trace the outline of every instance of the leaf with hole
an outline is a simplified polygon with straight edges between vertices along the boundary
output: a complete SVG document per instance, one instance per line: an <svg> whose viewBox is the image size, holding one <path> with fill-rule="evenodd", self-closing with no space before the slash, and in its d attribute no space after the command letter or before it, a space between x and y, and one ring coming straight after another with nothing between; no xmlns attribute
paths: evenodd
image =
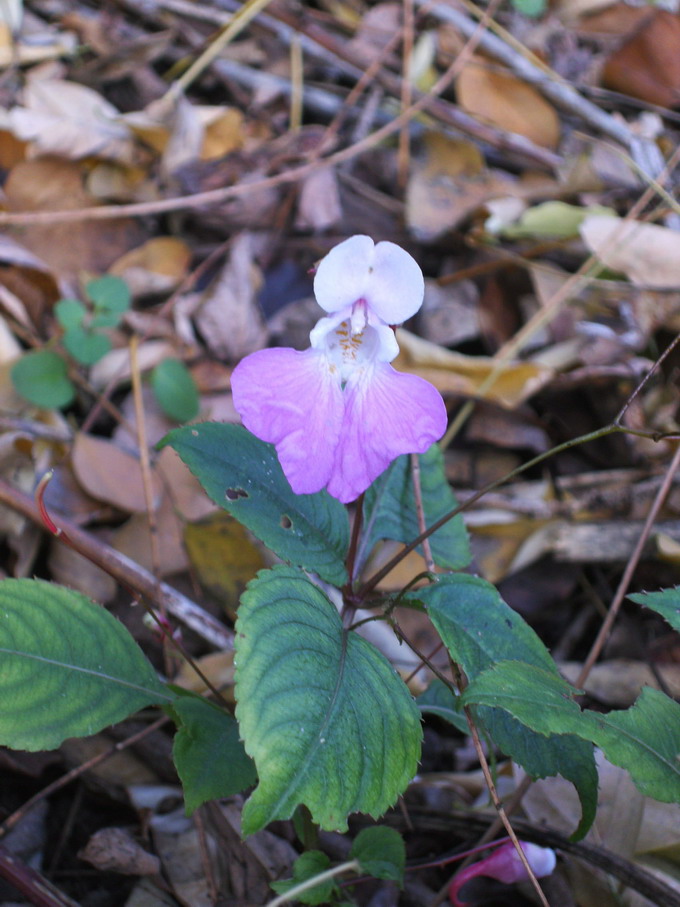
<svg viewBox="0 0 680 907"><path fill-rule="evenodd" d="M182 695L173 703L172 711L179 725L173 744L173 758L182 783L187 813L191 813L202 804L209 800L227 797L245 790L255 782L256 774L253 762L247 755L239 738L239 730L236 720L222 709L201 697Z"/></svg>
<svg viewBox="0 0 680 907"><path fill-rule="evenodd" d="M158 679L156 673L124 626L104 609L79 593L44 581L25 579L5 579L0 585L0 744L30 751L54 749L66 738L93 734L150 704L171 702L174 698Z"/></svg>
<svg viewBox="0 0 680 907"><path fill-rule="evenodd" d="M387 539L408 543L420 534L415 498L410 455L399 456L367 491L364 504L364 527L357 557L358 564L363 564L378 540ZM419 456L420 479L425 525L430 526L458 505L445 475L443 456L437 444ZM450 569L461 569L469 564L471 558L468 535L460 513L434 533L429 539L434 563Z"/></svg>
<svg viewBox="0 0 680 907"><path fill-rule="evenodd" d="M416 772L422 734L418 710L406 686L383 655L364 639L344 628L336 609L323 592L295 568L277 567L260 573L243 595L236 626L236 713L246 750L256 763L260 782L243 810L243 833L253 834L273 820L289 818L299 804L307 805L314 821L327 830L346 830L348 814L359 811L377 817L393 804Z"/></svg>
<svg viewBox="0 0 680 907"><path fill-rule="evenodd" d="M48 350L37 350L23 355L11 368L11 380L18 393L28 401L38 406L50 409L64 407L70 404L75 397L75 388L68 376L67 365L63 358L55 352Z"/></svg>
<svg viewBox="0 0 680 907"><path fill-rule="evenodd" d="M197 387L189 370L182 361L172 358L167 358L162 361L152 370L150 379L152 388L162 410L168 417L178 422L184 422L192 420L199 414L200 404Z"/></svg>
<svg viewBox="0 0 680 907"><path fill-rule="evenodd" d="M348 580L344 563L349 543L349 523L345 507L324 491L309 495L295 495L284 475L273 446L256 438L241 426L213 423L203 423L173 430L161 441L159 446L170 445L198 479L211 499L227 510L282 559L316 573L330 583L340 586Z"/></svg>

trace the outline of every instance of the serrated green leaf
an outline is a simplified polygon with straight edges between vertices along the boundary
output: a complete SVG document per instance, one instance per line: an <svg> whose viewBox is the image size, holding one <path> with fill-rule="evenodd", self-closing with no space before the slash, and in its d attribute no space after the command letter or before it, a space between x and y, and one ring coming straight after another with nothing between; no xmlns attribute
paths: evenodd
<svg viewBox="0 0 680 907"><path fill-rule="evenodd" d="M240 740L237 722L231 715L204 699L192 696L181 696L173 703L172 710L179 722L179 728L173 743L173 758L182 783L186 808L188 815L205 802L239 793L255 783L256 775L254 764L247 755Z"/></svg>
<svg viewBox="0 0 680 907"><path fill-rule="evenodd" d="M54 313L60 325L66 330L80 326L85 318L86 310L82 303L75 299L65 298L58 301L54 307Z"/></svg>
<svg viewBox="0 0 680 907"><path fill-rule="evenodd" d="M130 307L131 297L128 286L122 278L111 275L107 275L91 280L85 285L85 292L96 308L119 313L123 313Z"/></svg>
<svg viewBox="0 0 680 907"><path fill-rule="evenodd" d="M469 727L460 703L460 697L456 696L441 680L435 678L424 692L416 698L416 703L421 711L426 714L432 714L445 720L454 726L463 733L469 734Z"/></svg>
<svg viewBox="0 0 680 907"><path fill-rule="evenodd" d="M261 782L243 809L243 831L249 835L276 819L288 819L298 804L307 805L314 821L327 830L346 830L348 813L361 812L378 817L394 802L416 772L422 734L418 710L405 685L382 654L363 638L344 629L336 609L320 589L310 582L301 571L287 566L260 572L243 595L236 626L236 713L246 750L255 761Z"/></svg>
<svg viewBox="0 0 680 907"><path fill-rule="evenodd" d="M39 580L5 579L0 585L0 744L31 751L57 748L65 738L90 735L151 703L170 702L173 698L159 681L154 670L124 626L104 609L77 592Z"/></svg>
<svg viewBox="0 0 680 907"><path fill-rule="evenodd" d="M93 332L78 326L66 331L63 337L63 343L68 352L82 365L93 365L109 352L112 346L109 338L102 334Z"/></svg>
<svg viewBox="0 0 680 907"><path fill-rule="evenodd" d="M66 363L61 356L51 350L40 350L24 354L11 368L11 380L18 393L31 403L44 408L59 408L69 405L75 397L75 388L68 376Z"/></svg>
<svg viewBox="0 0 680 907"><path fill-rule="evenodd" d="M282 559L314 572L330 583L340 586L346 582L347 575L344 563L349 543L349 523L345 507L324 491L309 495L295 495L284 475L273 446L257 439L241 426L213 423L203 423L172 430L158 446L170 445L199 480L210 498L228 511Z"/></svg>
<svg viewBox="0 0 680 907"><path fill-rule="evenodd" d="M330 861L327 855L317 850L311 850L302 854L293 864L293 879L271 882L271 888L279 894L284 894L300 884L328 870L330 866ZM295 902L311 905L319 905L329 903L339 889L334 879L330 878L296 895Z"/></svg>
<svg viewBox="0 0 680 907"><path fill-rule="evenodd" d="M647 592L632 594L626 596L632 601L651 609L661 615L674 630L680 633L680 588L676 587L654 592Z"/></svg>
<svg viewBox="0 0 680 907"><path fill-rule="evenodd" d="M592 723L592 739L603 751L609 761L627 770L641 793L661 801L680 803L680 705L661 692L645 686L635 704L625 711L615 711L605 715L593 712L587 713Z"/></svg>
<svg viewBox="0 0 680 907"><path fill-rule="evenodd" d="M364 529L360 543L357 560L362 565L378 540L387 539L408 543L420 534L413 487L410 456L399 456L367 491L364 503ZM421 490L426 525L431 525L458 505L445 476L443 456L437 444L419 457ZM457 515L429 538L434 562L448 569L461 569L469 564L471 558L468 535L461 515Z"/></svg>
<svg viewBox="0 0 680 907"><path fill-rule="evenodd" d="M418 590L415 597L426 605L430 618L453 658L463 669L470 680L494 663L507 658L509 645L514 658L557 674L557 669L548 651L538 637L525 621L502 600L496 588L481 578L466 574L439 577L437 582Z"/></svg>
<svg viewBox="0 0 680 907"><path fill-rule="evenodd" d="M350 853L350 857L359 861L362 871L376 878L393 881L403 887L403 880L406 854L404 842L400 834L394 829L384 826L377 826L362 829L354 840Z"/></svg>
<svg viewBox="0 0 680 907"><path fill-rule="evenodd" d="M160 362L152 371L150 379L153 391L164 413L170 418L179 422L185 422L193 419L199 414L200 404L197 387L189 370L182 361L172 358L168 358Z"/></svg>
<svg viewBox="0 0 680 907"><path fill-rule="evenodd" d="M577 692L555 672L543 669L527 663L513 660L506 660L495 664L477 675L470 683L461 698L464 705L481 705L505 710L531 729L544 735L581 733L583 714L572 697Z"/></svg>
<svg viewBox="0 0 680 907"><path fill-rule="evenodd" d="M557 669L548 651L530 627L501 598L495 587L481 578L463 574L441 577L438 582L418 590L416 597L426 605L430 618L455 661L459 663L470 681L497 663L506 660L510 650L514 658L558 678ZM576 786L582 806L582 820L573 836L576 840L585 834L592 823L596 808L597 776L592 747L587 741L575 736L565 736L565 732L543 736L496 709L477 706L474 714L495 744L519 764L534 778L561 774Z"/></svg>

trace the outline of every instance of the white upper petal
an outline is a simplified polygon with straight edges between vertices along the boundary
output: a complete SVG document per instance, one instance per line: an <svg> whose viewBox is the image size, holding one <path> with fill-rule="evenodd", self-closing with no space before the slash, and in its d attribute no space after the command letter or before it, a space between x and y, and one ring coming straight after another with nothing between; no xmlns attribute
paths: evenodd
<svg viewBox="0 0 680 907"><path fill-rule="evenodd" d="M375 245L370 237L356 234L333 248L318 266L314 281L314 291L319 305L328 312L335 312L362 299L366 301L370 309L386 324L399 324L411 317L422 305L424 293L424 282L421 270L415 261L405 250L393 243L385 241Z"/></svg>
<svg viewBox="0 0 680 907"><path fill-rule="evenodd" d="M375 253L375 246L371 238L364 235L354 235L333 248L319 263L314 279L314 291L318 304L328 312L335 312L365 297L369 276Z"/></svg>

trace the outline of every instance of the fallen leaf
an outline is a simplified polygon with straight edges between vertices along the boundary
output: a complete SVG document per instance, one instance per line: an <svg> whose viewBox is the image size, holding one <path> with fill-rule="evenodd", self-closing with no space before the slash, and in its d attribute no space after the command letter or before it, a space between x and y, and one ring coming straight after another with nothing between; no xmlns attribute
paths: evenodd
<svg viewBox="0 0 680 907"><path fill-rule="evenodd" d="M72 454L72 467L77 480L90 495L97 500L105 501L122 510L133 513L146 511L146 506L140 461L131 454L105 439L79 432L76 436ZM152 474L152 485L151 492L154 505L160 500L162 487L157 476Z"/></svg>
<svg viewBox="0 0 680 907"><path fill-rule="evenodd" d="M611 55L605 64L602 75L602 83L604 87L626 94L652 104L672 108L680 104L680 15L669 11L657 9L653 11L629 39Z"/></svg>
<svg viewBox="0 0 680 907"><path fill-rule="evenodd" d="M203 675L231 702L234 702L233 691L235 670L234 661L234 650L210 653L194 660ZM207 693L208 689L204 681L196 672L191 664L187 662L183 662L178 672L173 679L174 684L200 695Z"/></svg>
<svg viewBox="0 0 680 907"><path fill-rule="evenodd" d="M492 358L480 356L469 356L442 348L402 329L397 329L397 337L401 352L393 364L397 369L419 375L434 384L440 392L473 397L478 396L480 387L488 378L497 365ZM503 406L512 408L528 399L548 383L553 375L552 369L529 361L514 361L503 366L492 386L482 394L483 399L493 400Z"/></svg>
<svg viewBox="0 0 680 907"><path fill-rule="evenodd" d="M322 231L336 226L342 217L343 213L340 201L340 194L334 167L321 167L314 171L302 181L299 192L297 215L295 222L296 228L305 230Z"/></svg>
<svg viewBox="0 0 680 907"><path fill-rule="evenodd" d="M680 233L663 226L636 222L624 222L621 218L598 215L591 215L582 222L579 233L591 252L596 253L607 267L624 274L636 285L654 288L677 289L680 284Z"/></svg>
<svg viewBox="0 0 680 907"><path fill-rule="evenodd" d="M456 92L460 106L469 113L505 131L521 135L542 146L553 149L557 147L560 136L560 124L556 111L535 88L506 71L497 64L476 57L466 65L456 81Z"/></svg>
<svg viewBox="0 0 680 907"><path fill-rule="evenodd" d="M12 108L9 113L9 124L15 136L23 141L31 141L36 154L52 154L73 160L78 160L88 156L98 156L129 163L135 160L135 143L129 127L121 121L119 111L97 92L87 86L63 80L33 78L28 81L23 94L23 106Z"/></svg>
<svg viewBox="0 0 680 907"><path fill-rule="evenodd" d="M246 585L266 564L261 551L250 539L245 528L226 512L219 511L199 522L187 524L184 531L184 540L191 564L203 586L226 607L234 611Z"/></svg>
<svg viewBox="0 0 680 907"><path fill-rule="evenodd" d="M195 321L208 347L216 357L237 361L246 355L266 345L268 333L257 303L257 293L262 283L262 274L255 260L255 236L245 231L234 238L229 259L204 295L202 306L196 316Z"/></svg>
<svg viewBox="0 0 680 907"><path fill-rule="evenodd" d="M152 238L140 246L127 252L111 265L109 273L120 277L125 281L134 297L155 294L164 294L172 292L186 275L192 254L185 242L175 237L163 236Z"/></svg>
<svg viewBox="0 0 680 907"><path fill-rule="evenodd" d="M109 827L100 829L90 837L85 847L78 852L78 858L89 863L98 870L138 876L157 875L160 870L160 861L158 857L151 854L139 845L128 831L122 828Z"/></svg>

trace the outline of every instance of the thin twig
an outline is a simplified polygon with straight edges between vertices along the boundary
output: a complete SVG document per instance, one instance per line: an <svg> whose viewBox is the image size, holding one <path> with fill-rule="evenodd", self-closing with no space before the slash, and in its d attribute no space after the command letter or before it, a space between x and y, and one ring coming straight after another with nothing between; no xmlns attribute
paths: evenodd
<svg viewBox="0 0 680 907"><path fill-rule="evenodd" d="M422 536L427 530L422 494L420 462L418 454L410 454L410 461L416 512L419 532ZM427 570L434 573L435 565L432 555L429 536L424 539L422 547L427 569Z"/></svg>
<svg viewBox="0 0 680 907"><path fill-rule="evenodd" d="M61 892L46 878L36 870L27 865L0 843L0 877L9 881L12 885L26 896L35 907L79 907L79 904Z"/></svg>

